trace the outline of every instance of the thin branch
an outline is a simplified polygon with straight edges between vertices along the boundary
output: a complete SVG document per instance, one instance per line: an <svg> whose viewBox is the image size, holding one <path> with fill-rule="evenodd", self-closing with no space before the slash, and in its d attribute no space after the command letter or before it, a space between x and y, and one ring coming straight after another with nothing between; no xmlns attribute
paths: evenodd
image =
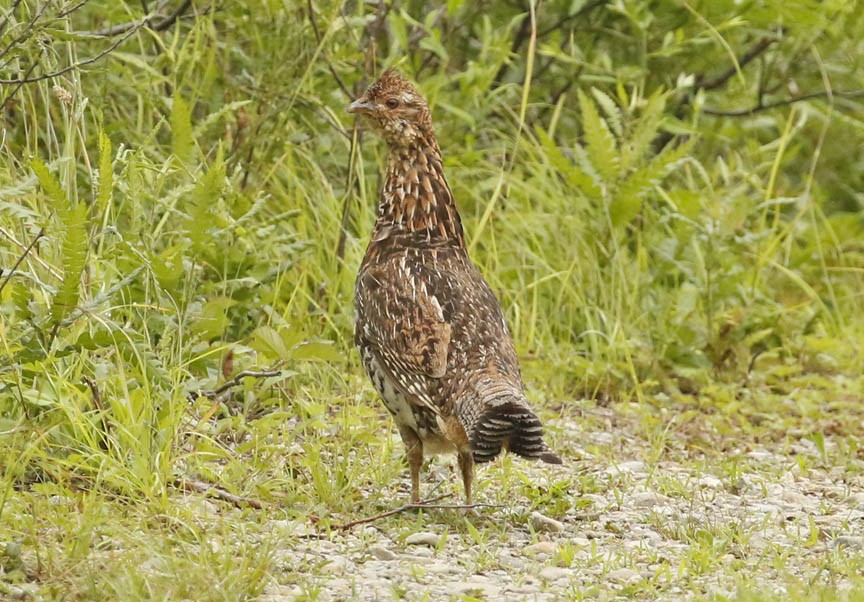
<svg viewBox="0 0 864 602"><path fill-rule="evenodd" d="M130 30L124 35L107 48L95 56L83 60L53 72L35 77L28 77L17 79L0 79L0 84L21 84L32 83L56 77L79 68L86 65L94 63L115 50L125 41L140 29L140 26Z"/></svg>
<svg viewBox="0 0 864 602"><path fill-rule="evenodd" d="M332 64L327 53L323 50L322 43L322 37L315 18L312 0L307 0L307 9L309 20L312 26L315 37L319 48L322 48L322 53L325 61L330 72L349 101L354 99L353 96L336 71Z"/></svg>
<svg viewBox="0 0 864 602"><path fill-rule="evenodd" d="M22 30L22 33L12 40L9 43L0 53L0 58L5 57L9 52L9 51L25 40L28 36L32 35L32 29L45 12L50 4L50 2L46 2L42 6L39 11L36 12L32 18Z"/></svg>
<svg viewBox="0 0 864 602"><path fill-rule="evenodd" d="M104 406L102 402L101 394L98 388L97 384L92 378L88 376L84 376L83 379L84 382L88 387L91 391L93 402L99 412L104 411Z"/></svg>
<svg viewBox="0 0 864 602"><path fill-rule="evenodd" d="M190 400L197 399L200 395L210 399L214 399L224 392L231 388L240 384L244 378L248 377L259 378L264 378L282 375L282 370L250 371L246 370L239 373L234 377L227 381L217 388L209 391L195 392L189 395Z"/></svg>
<svg viewBox="0 0 864 602"><path fill-rule="evenodd" d="M752 47L737 58L735 64L718 76L706 80L705 73L696 75L693 92L700 90L711 90L716 89L724 85L742 69L751 62L761 55L773 44L777 42L777 38L764 37ZM658 151L666 146L676 135L668 131L661 131L652 142L652 146ZM672 112L677 119L684 117L685 109L691 105L693 93L687 93L679 102Z"/></svg>
<svg viewBox="0 0 864 602"><path fill-rule="evenodd" d="M555 30L561 27L568 22L584 16L596 9L609 3L611 0L596 0L583 6L576 12L561 18L554 24L542 30L536 32L536 38L540 39ZM530 19L526 18L520 23L520 27L511 45L510 55L516 54L530 32ZM493 80L494 83L500 85L506 71L511 66L508 62L501 65ZM544 67L538 68L537 75L541 75L555 60L551 59ZM567 42L566 38L562 41L562 45Z"/></svg>
<svg viewBox="0 0 864 602"><path fill-rule="evenodd" d="M355 526L368 523L403 512L416 509L431 508L439 507L436 503L441 500L453 497L452 493L435 497L424 502L416 503L408 503L388 511L382 513L333 526L334 529L341 530L347 530Z"/></svg>
<svg viewBox="0 0 864 602"><path fill-rule="evenodd" d="M85 5L91 0L80 0L78 3L68 8L62 10L57 13L57 18L62 18L76 11Z"/></svg>
<svg viewBox="0 0 864 602"><path fill-rule="evenodd" d="M695 89L713 90L722 86L748 64L754 60L767 50L772 45L778 41L776 38L763 37L756 44L737 59L737 69L735 64L716 77L703 82L701 77L696 79Z"/></svg>
<svg viewBox="0 0 864 602"><path fill-rule="evenodd" d="M841 92L843 91L826 91L816 92L774 102L770 103L765 103L761 101L749 109L731 110L727 111L723 110L707 108L703 108L702 112L708 115L724 117L737 117L753 115L755 113L818 98L836 97L847 98L855 98L864 96L864 90Z"/></svg>
<svg viewBox="0 0 864 602"><path fill-rule="evenodd" d="M233 494L217 486L201 481L177 478L171 484L172 486L183 491L199 493L205 494L206 496L233 504L239 507L246 505L250 506L255 509L262 509L264 505L261 501L251 498L244 497Z"/></svg>
<svg viewBox="0 0 864 602"><path fill-rule="evenodd" d="M19 82L6 96L0 104L0 107L5 107L7 103L14 97L24 84L24 82ZM39 59L44 52L44 47L39 49L39 52L35 61L30 66L24 76L25 79L30 77L32 73L39 64Z"/></svg>
<svg viewBox="0 0 864 602"><path fill-rule="evenodd" d="M511 45L507 60L499 68L492 81L494 85L500 85L505 74L510 66L509 62L510 56L517 54L519 49L530 32L530 21L527 9Z"/></svg>
<svg viewBox="0 0 864 602"><path fill-rule="evenodd" d="M348 229L349 222L351 215L351 201L354 197L354 188L359 184L359 180L356 176L355 172L359 157L359 121L355 119L352 132L350 139L349 162L349 168L346 175L345 196L342 202L342 208L340 222L340 229L339 238L337 243L336 256L338 260L337 266L337 270L341 272L347 243Z"/></svg>
<svg viewBox="0 0 864 602"><path fill-rule="evenodd" d="M2 34L8 24L11 17L14 12L20 4L22 0L14 0L11 6L7 10L5 17L0 25L0 36Z"/></svg>
<svg viewBox="0 0 864 602"><path fill-rule="evenodd" d="M93 403L98 412L102 430L100 434L100 447L104 450L108 450L108 437L111 431L111 427L106 418L101 393L95 380L88 376L84 376L82 381L87 385L91 392Z"/></svg>
<svg viewBox="0 0 864 602"><path fill-rule="evenodd" d="M134 21L105 28L99 30L78 32L81 35L112 37L126 32L132 29L137 29L142 27L146 27L156 32L164 31L173 25L188 9L192 4L192 0L185 0L173 11L165 17L161 17L160 12L169 4L169 0L163 0L156 8L150 16L138 21Z"/></svg>
<svg viewBox="0 0 864 602"><path fill-rule="evenodd" d="M585 5L576 12L560 19L553 25L539 32L538 35L540 37L544 36L559 28L568 22L583 16L587 13L603 5L608 4L610 0L595 0L595 1Z"/></svg>
<svg viewBox="0 0 864 602"><path fill-rule="evenodd" d="M32 250L40 239L45 235L45 228L42 226L36 236L26 248L13 265L11 269L3 281L0 285L0 293L3 289L8 283L18 267L21 263Z"/></svg>
<svg viewBox="0 0 864 602"><path fill-rule="evenodd" d="M29 74L33 69L32 65L25 78L7 79L0 79L0 84L10 85L32 83L53 78L97 61L115 50L126 40L142 28L147 27L156 32L166 30L175 23L192 4L192 0L184 0L173 12L158 22L154 22L160 15L154 14L139 21L122 24L101 30L75 32L79 35L109 37L124 34L106 49L94 56L49 73L30 78ZM68 11L64 12L60 16L64 15L81 6L89 0L85 0ZM13 41L0 55L5 55L11 45L18 43L20 39ZM156 12L168 4L168 0L163 0ZM26 29L30 30L35 22L35 17Z"/></svg>
<svg viewBox="0 0 864 602"><path fill-rule="evenodd" d="M176 21L180 19L184 14L192 5L192 0L184 0L181 5L160 22L155 24L148 24L148 28L155 32L160 32L165 30L172 26Z"/></svg>

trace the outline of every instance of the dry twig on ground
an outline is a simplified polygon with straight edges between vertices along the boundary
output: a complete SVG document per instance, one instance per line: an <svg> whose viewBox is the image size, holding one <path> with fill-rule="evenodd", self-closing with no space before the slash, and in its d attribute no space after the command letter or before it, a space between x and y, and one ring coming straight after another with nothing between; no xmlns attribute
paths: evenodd
<svg viewBox="0 0 864 602"><path fill-rule="evenodd" d="M231 503L238 507L246 505L256 509L263 509L263 504L261 501L236 495L209 483L201 481L177 478L171 484L172 486L183 491L190 492L202 493L209 497L219 500Z"/></svg>

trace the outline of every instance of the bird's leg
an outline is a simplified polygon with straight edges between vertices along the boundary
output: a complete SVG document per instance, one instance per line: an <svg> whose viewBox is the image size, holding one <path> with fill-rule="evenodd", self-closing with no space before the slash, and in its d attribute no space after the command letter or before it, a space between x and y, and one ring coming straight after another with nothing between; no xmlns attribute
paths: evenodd
<svg viewBox="0 0 864 602"><path fill-rule="evenodd" d="M474 467L473 455L470 449L466 451L458 451L458 462L462 477L465 493L465 503L470 506L472 503L472 487Z"/></svg>
<svg viewBox="0 0 864 602"><path fill-rule="evenodd" d="M400 427L400 433L404 443L411 476L411 503L420 503L419 482L419 477L420 471L423 461L423 443L414 430L407 426L405 427Z"/></svg>

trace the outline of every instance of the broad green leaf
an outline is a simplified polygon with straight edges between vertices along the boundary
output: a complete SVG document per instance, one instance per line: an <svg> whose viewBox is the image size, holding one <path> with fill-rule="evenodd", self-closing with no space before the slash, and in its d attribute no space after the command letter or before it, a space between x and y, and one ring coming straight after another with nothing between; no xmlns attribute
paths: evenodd
<svg viewBox="0 0 864 602"><path fill-rule="evenodd" d="M282 359L289 357L289 348L285 346L282 338L278 332L270 326L264 325L257 328L252 334L249 343L250 348L263 354L271 361Z"/></svg>
<svg viewBox="0 0 864 602"><path fill-rule="evenodd" d="M204 303L199 314L191 325L191 330L206 339L211 340L222 339L230 324L230 319L227 314L229 308L235 305L236 302L230 298L222 296L211 299Z"/></svg>

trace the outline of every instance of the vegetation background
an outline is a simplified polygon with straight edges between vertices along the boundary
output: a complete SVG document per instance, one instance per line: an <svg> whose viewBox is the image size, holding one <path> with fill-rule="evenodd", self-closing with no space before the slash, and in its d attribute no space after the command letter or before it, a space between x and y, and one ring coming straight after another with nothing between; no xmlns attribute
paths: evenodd
<svg viewBox="0 0 864 602"><path fill-rule="evenodd" d="M579 444L555 426L599 405L635 416L645 433L688 428L698 454L766 441L784 450L792 437L835 442L844 451L834 461L851 480L861 475L864 259L864 10L858 0L578 0L445 2L10 0L0 10L0 592L46 599L253 599L273 577L266 517L240 500L241 511L205 519L182 491L206 483L268 507L267 514L326 525L392 505L405 494L401 452L386 416L361 372L351 338L353 277L366 244L386 152L343 109L383 68L394 65L417 82L432 106L448 175L463 216L473 257L500 296L533 398L550 427L554 447L571 458ZM580 478L574 474L570 497L552 500L518 480L522 494L547 514L579 502ZM823 600L832 587L812 583L797 594Z"/></svg>

